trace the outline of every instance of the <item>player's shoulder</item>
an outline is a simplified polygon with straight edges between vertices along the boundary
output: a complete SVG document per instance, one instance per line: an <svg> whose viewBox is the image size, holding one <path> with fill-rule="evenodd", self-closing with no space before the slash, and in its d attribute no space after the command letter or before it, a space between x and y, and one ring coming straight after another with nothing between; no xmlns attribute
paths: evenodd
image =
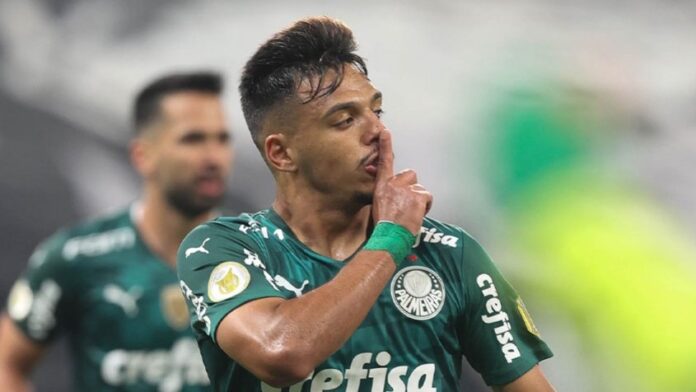
<svg viewBox="0 0 696 392"><path fill-rule="evenodd" d="M235 236L252 234L260 230L263 226L269 224L266 215L267 210L263 210L255 213L243 213L233 216L221 216L206 222L196 227L189 233L184 241L186 241L190 238L196 239L202 236L210 235Z"/></svg>
<svg viewBox="0 0 696 392"><path fill-rule="evenodd" d="M238 215L230 216L222 216L208 222L208 223L231 229L239 229L239 226L245 226L254 228L261 227L266 227L274 225L269 216L269 210L267 209L252 213L242 213Z"/></svg>
<svg viewBox="0 0 696 392"><path fill-rule="evenodd" d="M422 224L419 235L417 237L414 247L423 246L436 246L445 249L455 250L460 249L470 246L477 241L465 230L457 225L448 223L429 217L425 217Z"/></svg>
<svg viewBox="0 0 696 392"><path fill-rule="evenodd" d="M64 243L62 249L62 256L67 260L72 260L97 257L116 251L133 247L136 242L136 232L130 216L131 212L128 208L110 214L84 221L66 230L64 236Z"/></svg>
<svg viewBox="0 0 696 392"><path fill-rule="evenodd" d="M272 222L268 220L266 215L268 210L265 210L254 213L244 213L233 216L222 216L206 222L196 227L185 237L180 246L179 251L185 250L194 247L199 246L205 241L207 246L217 247L234 242L250 246L255 249L262 243L263 236L269 232L269 226Z"/></svg>
<svg viewBox="0 0 696 392"><path fill-rule="evenodd" d="M449 264L450 261L455 265L471 273L471 271L488 270L493 268L493 263L487 252L477 239L460 226L442 222L438 220L430 218L425 218L422 226L420 235L416 240L414 247L422 246L435 247L439 262Z"/></svg>
<svg viewBox="0 0 696 392"><path fill-rule="evenodd" d="M425 217L420 232L416 239L414 247L416 253L430 253L437 263L453 264L463 268L475 268L477 266L490 264L490 260L486 252L479 242L468 232L460 226L444 222L429 217Z"/></svg>
<svg viewBox="0 0 696 392"><path fill-rule="evenodd" d="M134 246L136 234L129 215L129 211L125 209L108 215L83 221L73 226L61 228L39 244L30 259L30 266L37 266L48 260L57 261L71 261L103 255L112 251Z"/></svg>
<svg viewBox="0 0 696 392"><path fill-rule="evenodd" d="M89 235L108 233L116 229L121 229L125 228L132 229L133 227L129 209L121 209L113 213L84 220L72 226L63 229L68 239L83 237Z"/></svg>

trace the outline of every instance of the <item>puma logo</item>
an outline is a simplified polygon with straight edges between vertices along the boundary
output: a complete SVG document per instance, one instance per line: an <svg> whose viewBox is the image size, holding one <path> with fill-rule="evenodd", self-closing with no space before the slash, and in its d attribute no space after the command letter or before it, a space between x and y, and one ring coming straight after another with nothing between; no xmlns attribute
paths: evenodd
<svg viewBox="0 0 696 392"><path fill-rule="evenodd" d="M138 313L137 301L143 294L141 287L136 287L132 288L128 291L126 291L120 287L114 284L109 284L104 287L103 294L105 300L117 306L121 307L125 314L130 317L135 317Z"/></svg>
<svg viewBox="0 0 696 392"><path fill-rule="evenodd" d="M302 296L302 292L306 286L309 282L308 280L304 280L304 281L300 288L294 286L285 278L277 274L273 279L276 285L280 287L293 292L298 297Z"/></svg>
<svg viewBox="0 0 696 392"><path fill-rule="evenodd" d="M208 250L204 248L205 244L210 240L210 238L206 238L200 246L196 247L189 248L185 250L185 258L187 258L191 255L195 253L202 253L209 254Z"/></svg>

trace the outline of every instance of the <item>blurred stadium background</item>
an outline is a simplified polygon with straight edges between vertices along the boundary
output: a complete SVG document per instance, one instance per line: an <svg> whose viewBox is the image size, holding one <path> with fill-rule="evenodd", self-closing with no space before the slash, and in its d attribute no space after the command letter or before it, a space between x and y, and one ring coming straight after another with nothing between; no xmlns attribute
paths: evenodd
<svg viewBox="0 0 696 392"><path fill-rule="evenodd" d="M487 1L259 1L197 2L166 0L0 0L0 229L2 249L0 296L4 304L10 287L37 242L60 227L122 206L135 198L140 184L127 159L130 101L144 82L166 71L211 68L224 72L229 87L226 99L237 151L236 166L225 207L228 213L265 208L273 198L272 180L252 144L241 114L236 87L242 65L256 47L278 29L303 16L323 14L341 18L353 28L373 80L385 95L386 122L394 132L398 166L416 168L421 180L436 196L432 216L461 225L479 239L522 295L544 337L557 355L542 366L559 391L696 391L691 373L696 362L696 173L696 3L689 1L553 1L549 0ZM54 347L35 375L39 391L69 391L65 344Z"/></svg>

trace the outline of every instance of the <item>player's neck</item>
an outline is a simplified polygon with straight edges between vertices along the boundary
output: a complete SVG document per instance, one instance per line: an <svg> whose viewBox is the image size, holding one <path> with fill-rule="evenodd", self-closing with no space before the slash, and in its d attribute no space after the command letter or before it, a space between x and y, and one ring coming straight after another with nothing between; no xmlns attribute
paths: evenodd
<svg viewBox="0 0 696 392"><path fill-rule="evenodd" d="M171 266L176 266L176 255L179 245L188 232L200 224L212 218L212 212L208 212L195 217L187 217L174 208L160 194L153 192L146 192L141 201L141 212L135 222L143 240L150 250Z"/></svg>
<svg viewBox="0 0 696 392"><path fill-rule="evenodd" d="M347 206L318 193L287 194L279 191L273 204L273 208L283 219L300 241L315 252L337 260L343 260L351 256L365 240L368 227L371 223L371 209L369 205L357 205Z"/></svg>

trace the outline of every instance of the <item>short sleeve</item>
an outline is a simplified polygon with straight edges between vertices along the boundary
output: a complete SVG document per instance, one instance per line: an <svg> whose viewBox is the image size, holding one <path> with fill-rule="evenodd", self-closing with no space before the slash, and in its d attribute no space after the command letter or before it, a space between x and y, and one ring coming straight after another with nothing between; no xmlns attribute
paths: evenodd
<svg viewBox="0 0 696 392"><path fill-rule="evenodd" d="M59 232L38 246L30 258L26 269L13 285L8 299L7 308L9 316L23 333L36 343L44 344L53 339L69 320L70 303L74 289L71 276L75 275L72 271L72 263L63 257L62 252L65 236Z"/></svg>
<svg viewBox="0 0 696 392"><path fill-rule="evenodd" d="M275 284L272 275L273 266L266 250L256 239L238 229L234 223L228 222L224 224L213 221L198 227L188 234L180 246L177 257L177 270L181 286L190 311L193 329L198 332L207 335L214 341L218 325L227 314L238 307L252 300L269 297L278 297L289 298L289 294L281 292Z"/></svg>
<svg viewBox="0 0 696 392"><path fill-rule="evenodd" d="M541 338L522 300L497 269L481 246L469 237L465 237L463 243L463 256L464 262L463 275L466 302L465 317L461 324L460 338L465 355L472 366L481 374L488 385L506 385L524 374L540 361L553 355L550 349Z"/></svg>

